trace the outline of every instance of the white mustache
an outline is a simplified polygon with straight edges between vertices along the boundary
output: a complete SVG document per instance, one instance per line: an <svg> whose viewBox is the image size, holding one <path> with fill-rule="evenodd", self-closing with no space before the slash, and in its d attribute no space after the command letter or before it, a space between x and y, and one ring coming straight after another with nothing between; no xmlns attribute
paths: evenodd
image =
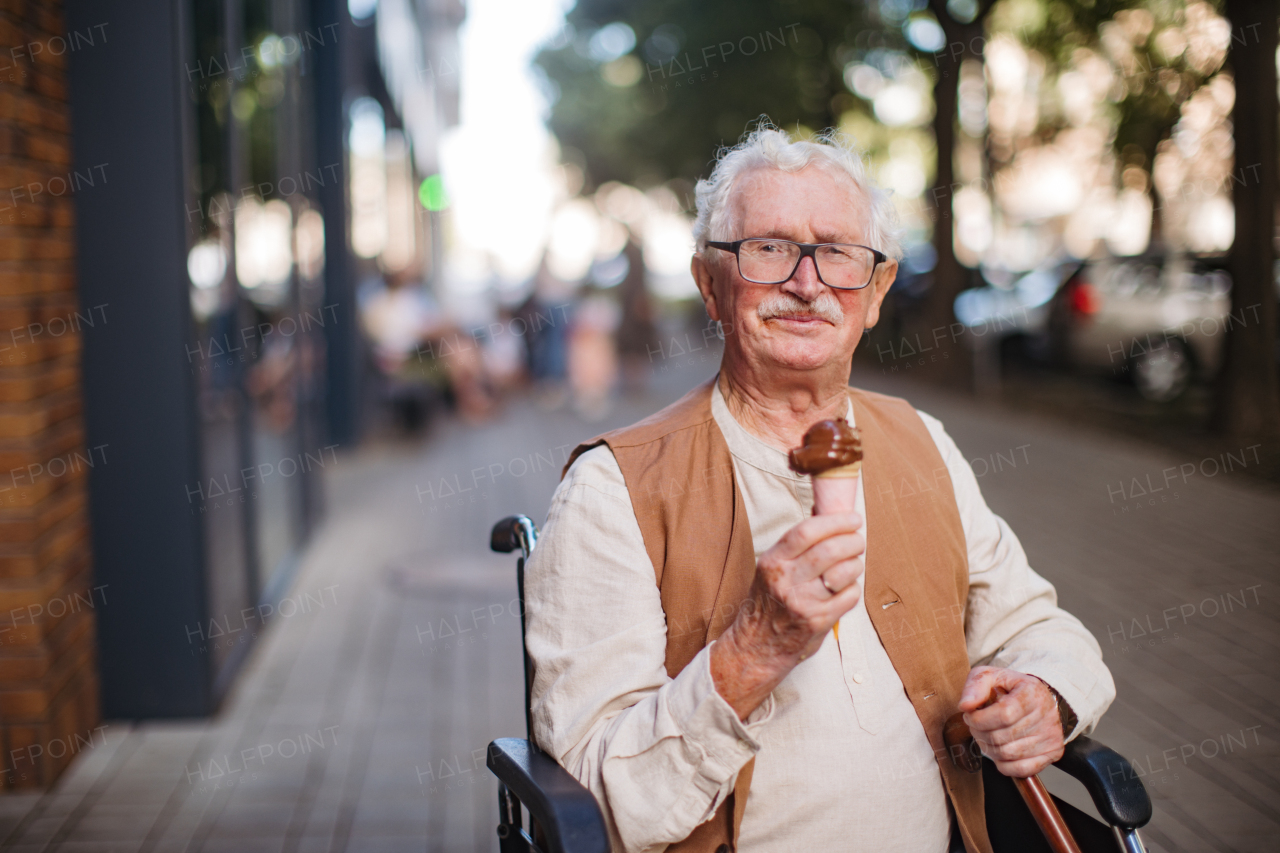
<svg viewBox="0 0 1280 853"><path fill-rule="evenodd" d="M792 294L779 291L772 294L760 302L757 307L757 316L762 322L779 317L812 317L824 320L836 326L842 325L845 316L838 300L824 289L813 302L805 302Z"/></svg>

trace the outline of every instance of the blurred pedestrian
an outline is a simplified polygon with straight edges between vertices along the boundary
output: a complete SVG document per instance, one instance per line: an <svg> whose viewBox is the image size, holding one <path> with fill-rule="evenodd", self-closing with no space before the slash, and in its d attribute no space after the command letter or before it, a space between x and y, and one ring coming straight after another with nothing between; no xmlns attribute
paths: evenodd
<svg viewBox="0 0 1280 853"><path fill-rule="evenodd" d="M544 408L553 409L562 405L569 399L567 355L568 345L568 323L575 286L561 279L551 271L545 253L534 278L532 293L517 313L517 318L523 321L527 342L530 372L535 385L536 398Z"/></svg>
<svg viewBox="0 0 1280 853"><path fill-rule="evenodd" d="M414 429L422 421L432 390L450 393L462 418L474 422L485 420L494 409L494 396L489 388L479 342L452 323L411 269L390 272L385 281L377 278L366 283L360 295L361 323L372 343L375 363L386 382L386 395L406 429Z"/></svg>
<svg viewBox="0 0 1280 853"><path fill-rule="evenodd" d="M621 306L621 318L616 338L617 349L621 364L622 385L628 391L641 391L646 387L651 371L653 353L658 351L658 336L654 318L653 301L649 293L642 247L635 233L628 227L628 237L623 253L627 262L627 271L617 291Z"/></svg>
<svg viewBox="0 0 1280 853"><path fill-rule="evenodd" d="M574 311L568 341L568 374L574 410L587 421L601 420L612 409L612 393L618 379L618 356L614 336L617 331L621 312L616 302L605 293L593 291L581 300Z"/></svg>
<svg viewBox="0 0 1280 853"><path fill-rule="evenodd" d="M523 321L508 308L500 308L498 315L498 331L493 332L494 326L489 327L491 332L482 351L484 367L491 384L496 392L510 392L522 386L528 378L525 336L527 329Z"/></svg>

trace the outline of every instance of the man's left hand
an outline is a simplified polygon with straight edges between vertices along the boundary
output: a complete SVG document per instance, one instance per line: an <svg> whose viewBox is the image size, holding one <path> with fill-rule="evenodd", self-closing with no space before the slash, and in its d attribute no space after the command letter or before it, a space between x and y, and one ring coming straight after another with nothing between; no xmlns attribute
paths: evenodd
<svg viewBox="0 0 1280 853"><path fill-rule="evenodd" d="M995 763L998 770L1006 776L1025 778L1035 775L1063 756L1064 736L1061 720L1054 697L1045 683L1036 677L1008 669L982 666L971 669L958 705L981 751ZM994 695L997 701L983 707Z"/></svg>

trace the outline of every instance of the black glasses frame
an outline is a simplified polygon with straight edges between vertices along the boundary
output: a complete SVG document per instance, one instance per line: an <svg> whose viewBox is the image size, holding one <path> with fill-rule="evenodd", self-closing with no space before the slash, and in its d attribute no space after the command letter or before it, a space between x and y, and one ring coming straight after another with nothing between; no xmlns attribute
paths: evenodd
<svg viewBox="0 0 1280 853"><path fill-rule="evenodd" d="M817 276L821 283L833 289L848 291L864 289L870 284L879 265L887 261L887 255L870 247L858 244L830 243L807 244L788 240L765 238L746 238L732 242L708 241L706 246L734 253L738 265L738 270L743 279L752 283L768 285L778 285L790 280L794 275L799 265L806 256L812 258ZM766 240L794 245L801 249L795 265L785 278L775 281L761 281L749 278L742 272L739 250L743 243L757 240ZM866 283L855 287L842 287L828 283L823 279L816 257L816 250L822 247L848 245L866 249L872 253L875 262Z"/></svg>

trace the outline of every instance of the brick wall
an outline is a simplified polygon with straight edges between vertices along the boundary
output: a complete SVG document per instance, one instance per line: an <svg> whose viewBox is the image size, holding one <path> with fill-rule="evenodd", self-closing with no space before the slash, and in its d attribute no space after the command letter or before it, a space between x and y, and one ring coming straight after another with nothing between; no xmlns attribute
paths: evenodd
<svg viewBox="0 0 1280 853"><path fill-rule="evenodd" d="M110 447L85 449L80 388L80 343L83 330L108 320L111 306L78 306L76 293L72 188L84 189L108 178L105 173L73 175L66 75L67 50L60 0L0 0L0 791L49 786L83 748L101 742L95 655L94 611L110 601L110 589L94 589L89 549L86 478L92 467L110 460Z"/></svg>

